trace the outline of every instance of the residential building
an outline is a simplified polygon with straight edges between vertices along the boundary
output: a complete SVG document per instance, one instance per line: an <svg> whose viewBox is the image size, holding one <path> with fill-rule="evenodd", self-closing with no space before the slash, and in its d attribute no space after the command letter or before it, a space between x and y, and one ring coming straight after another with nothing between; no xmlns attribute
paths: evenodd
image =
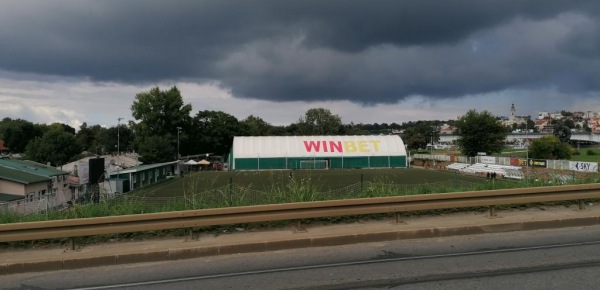
<svg viewBox="0 0 600 290"><path fill-rule="evenodd" d="M450 135L455 133L457 129L457 127L447 124L442 124L439 129L439 133L442 134Z"/></svg>
<svg viewBox="0 0 600 290"><path fill-rule="evenodd" d="M553 127L551 124L551 122L552 120L548 118L544 119L541 119L535 120L535 125L534 125L538 132L543 133L553 133Z"/></svg>
<svg viewBox="0 0 600 290"><path fill-rule="evenodd" d="M69 181L69 173L55 168L51 166L43 164L28 160L21 160L5 158L0 158L0 166L6 167L18 170L32 174L41 176L49 178L51 182L51 186L49 188L49 194L65 193L68 189Z"/></svg>
<svg viewBox="0 0 600 290"><path fill-rule="evenodd" d="M4 166L0 166L0 202L8 202L18 200L22 200L28 202L38 200L45 197L51 190L51 178Z"/></svg>
<svg viewBox="0 0 600 290"><path fill-rule="evenodd" d="M113 192L125 193L129 191L153 184L165 180L170 177L178 175L180 172L179 161L172 161L163 163L144 165L132 167L119 171L113 171L108 174L111 188Z"/></svg>
<svg viewBox="0 0 600 290"><path fill-rule="evenodd" d="M86 186L89 182L88 178L89 176L89 160L93 158L100 158L104 159L104 170L107 176L123 171L128 168L137 166L143 164L138 160L138 155L134 153L135 154L109 155L105 155L90 157L86 157L63 165L59 167L62 170L69 172L70 175L69 180L70 187L73 194L80 195L86 193ZM107 184L106 188L109 188L109 184ZM115 192L114 190L110 190L108 191ZM121 190L119 193L123 193Z"/></svg>

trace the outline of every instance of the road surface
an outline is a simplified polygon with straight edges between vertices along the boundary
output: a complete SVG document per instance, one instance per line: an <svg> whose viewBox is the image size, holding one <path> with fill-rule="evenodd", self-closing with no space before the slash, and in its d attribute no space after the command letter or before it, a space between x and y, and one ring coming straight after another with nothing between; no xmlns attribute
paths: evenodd
<svg viewBox="0 0 600 290"><path fill-rule="evenodd" d="M0 276L0 288L5 289L598 289L600 282L600 226L557 229L386 242L232 255L173 261L91 268L76 270L20 274Z"/></svg>

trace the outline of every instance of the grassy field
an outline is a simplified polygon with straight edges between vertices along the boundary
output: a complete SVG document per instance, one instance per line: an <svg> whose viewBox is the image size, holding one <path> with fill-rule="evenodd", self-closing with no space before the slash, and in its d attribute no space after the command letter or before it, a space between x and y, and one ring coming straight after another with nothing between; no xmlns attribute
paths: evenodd
<svg viewBox="0 0 600 290"><path fill-rule="evenodd" d="M340 170L296 170L260 171L190 172L182 178L176 178L143 189L132 193L152 197L165 197L182 196L187 184L193 180L197 183L195 192L222 187L231 184L237 186L260 191L284 190L289 187L290 182L300 180L309 181L312 186L323 192L338 189L360 183L374 183L405 185L420 185L424 184L454 181L461 181L473 183L485 182L485 179L478 177L458 174L454 172L429 170L414 168L405 168L401 169L362 169ZM293 179L289 177L291 171L293 175Z"/></svg>

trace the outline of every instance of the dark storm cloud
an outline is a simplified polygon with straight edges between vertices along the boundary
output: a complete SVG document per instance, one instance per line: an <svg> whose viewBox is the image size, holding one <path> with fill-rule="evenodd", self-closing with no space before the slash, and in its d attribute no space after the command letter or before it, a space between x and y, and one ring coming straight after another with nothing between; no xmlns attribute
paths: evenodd
<svg viewBox="0 0 600 290"><path fill-rule="evenodd" d="M594 1L534 0L374 1L311 1L249 0L225 1L16 1L0 1L0 69L8 72L89 78L93 80L135 83L155 83L166 80L217 81L237 96L278 100L326 100L347 99L364 103L393 102L414 94L436 97L447 97L494 91L510 88L543 85L556 81L565 87L582 89L597 89L598 80L587 76L591 73L598 75L598 68L581 60L581 56L598 59L598 22L593 18L598 10ZM586 29L571 32L579 25L584 25Z"/></svg>

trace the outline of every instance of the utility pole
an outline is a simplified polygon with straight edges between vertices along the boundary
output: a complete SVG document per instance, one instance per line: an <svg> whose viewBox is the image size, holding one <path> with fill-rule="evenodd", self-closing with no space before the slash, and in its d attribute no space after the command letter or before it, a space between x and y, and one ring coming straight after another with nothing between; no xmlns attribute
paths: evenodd
<svg viewBox="0 0 600 290"><path fill-rule="evenodd" d="M435 159L433 155L434 142L434 138L436 126L434 126L436 125L432 126L432 130L431 143L431 155L433 166L434 170L435 168Z"/></svg>
<svg viewBox="0 0 600 290"><path fill-rule="evenodd" d="M177 127L177 159L179 160L181 156L180 155L180 133L182 129L181 127Z"/></svg>
<svg viewBox="0 0 600 290"><path fill-rule="evenodd" d="M526 133L525 145L526 149L526 167L529 167L528 154L529 141L528 138L528 126L529 116L528 116L525 127Z"/></svg>
<svg viewBox="0 0 600 290"><path fill-rule="evenodd" d="M117 127L118 135L117 158L117 179L116 186L120 181L120 140L120 122L123 118L122 117L118 117L118 125ZM117 186L117 190L119 193L118 186Z"/></svg>

